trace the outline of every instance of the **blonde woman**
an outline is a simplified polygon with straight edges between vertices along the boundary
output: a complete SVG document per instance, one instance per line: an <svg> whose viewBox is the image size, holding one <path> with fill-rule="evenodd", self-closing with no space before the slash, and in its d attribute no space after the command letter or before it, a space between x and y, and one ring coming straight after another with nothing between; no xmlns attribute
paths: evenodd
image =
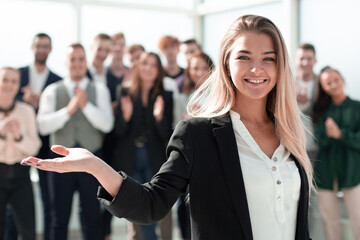
<svg viewBox="0 0 360 240"><path fill-rule="evenodd" d="M108 210L118 217L125 217L131 221L149 223L156 221L167 213L179 195L183 194L189 186L192 229L192 240L243 239L265 239L300 240L309 239L308 224L308 203L312 174L311 164L306 154L304 134L296 101L294 83L289 64L285 43L277 27L268 18L252 15L246 15L240 17L231 25L222 42L218 67L205 83L195 93L189 104L189 112L195 117L178 124L168 145L167 152L168 160L148 184L140 185L122 172L117 173L85 149L69 149L62 146L53 146L52 150L66 157L53 160L42 160L35 158L23 159L24 163L44 169L61 172L76 171L85 171L95 176L102 185L98 197Z"/></svg>

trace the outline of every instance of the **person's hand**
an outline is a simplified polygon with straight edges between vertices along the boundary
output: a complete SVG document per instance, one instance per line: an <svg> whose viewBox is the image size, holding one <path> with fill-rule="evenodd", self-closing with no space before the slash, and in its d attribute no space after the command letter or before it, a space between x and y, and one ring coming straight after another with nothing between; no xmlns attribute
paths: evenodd
<svg viewBox="0 0 360 240"><path fill-rule="evenodd" d="M29 82L29 84L21 89L21 90L23 93L23 98L22 100L27 103L31 105L36 109L38 109L40 96L41 94L36 93L31 89L31 85Z"/></svg>
<svg viewBox="0 0 360 240"><path fill-rule="evenodd" d="M95 163L99 159L87 150L82 148L67 148L63 146L59 145L53 145L51 148L52 151L60 155L65 156L52 159L41 159L34 157L29 157L21 161L21 164L31 166L38 168L42 170L58 172L58 173L75 172L86 172L91 174L93 172Z"/></svg>
<svg viewBox="0 0 360 240"><path fill-rule="evenodd" d="M131 118L133 111L133 104L132 104L130 96L124 96L120 98L121 104L121 108L123 113L123 117L125 121L125 122L129 122Z"/></svg>
<svg viewBox="0 0 360 240"><path fill-rule="evenodd" d="M35 109L38 109L39 107L39 103L41 95L41 93L37 93L33 92L33 104L32 104Z"/></svg>
<svg viewBox="0 0 360 240"><path fill-rule="evenodd" d="M9 125L9 129L12 134L14 138L15 139L19 139L21 138L20 129L20 124L18 120L14 118L12 119L8 122Z"/></svg>
<svg viewBox="0 0 360 240"><path fill-rule="evenodd" d="M79 107L82 109L84 109L87 103L87 93L85 89L80 88L76 88L75 90L75 94L78 98L79 103Z"/></svg>
<svg viewBox="0 0 360 240"><path fill-rule="evenodd" d="M159 122L161 121L163 117L164 109L165 104L162 96L157 96L156 100L154 104L153 113L153 115L156 121Z"/></svg>
<svg viewBox="0 0 360 240"><path fill-rule="evenodd" d="M296 92L297 102L301 104L305 104L309 102L309 100L307 96L307 93L306 88L302 87L299 87Z"/></svg>
<svg viewBox="0 0 360 240"><path fill-rule="evenodd" d="M340 139L342 135L342 132L334 120L330 117L326 119L325 123L326 133L328 137L336 139Z"/></svg>
<svg viewBox="0 0 360 240"><path fill-rule="evenodd" d="M8 132L11 132L11 119L5 118L7 119L3 119L0 123L0 135L4 137L6 136Z"/></svg>
<svg viewBox="0 0 360 240"><path fill-rule="evenodd" d="M72 97L67 106L67 111L70 116L72 116L79 108L79 100L78 95L77 97L76 95Z"/></svg>
<svg viewBox="0 0 360 240"><path fill-rule="evenodd" d="M29 157L22 160L21 163L23 165L32 166L42 170L48 171L52 171L60 173L73 172L85 172L93 175L106 190L111 196L115 197L119 190L123 180L123 177L119 174L102 160L94 155L86 149L80 148L67 148L63 146L59 145L53 145L51 148L52 151L60 155L65 156L52 159L41 159L34 157Z"/></svg>

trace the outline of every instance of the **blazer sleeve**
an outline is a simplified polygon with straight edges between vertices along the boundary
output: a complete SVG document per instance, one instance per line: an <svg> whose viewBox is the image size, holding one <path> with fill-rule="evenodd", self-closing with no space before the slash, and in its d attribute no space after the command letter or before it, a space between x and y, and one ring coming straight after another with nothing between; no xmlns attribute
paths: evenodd
<svg viewBox="0 0 360 240"><path fill-rule="evenodd" d="M175 202L180 195L185 194L189 182L193 157L193 152L192 139L188 124L183 121L178 124L173 135L170 140L167 150L168 161L164 163L159 171L150 182L142 185L140 184L124 173L119 173L124 176L124 180L117 195L113 198L108 194L104 188L100 187L98 193L98 199L104 205L106 209L114 215L121 218L123 217L135 223L144 224L154 223L163 218L168 213Z"/></svg>

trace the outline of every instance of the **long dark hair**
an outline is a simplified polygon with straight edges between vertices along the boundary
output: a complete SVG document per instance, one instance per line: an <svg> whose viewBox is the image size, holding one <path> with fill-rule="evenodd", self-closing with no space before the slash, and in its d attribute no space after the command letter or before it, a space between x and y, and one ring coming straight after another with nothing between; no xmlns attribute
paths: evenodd
<svg viewBox="0 0 360 240"><path fill-rule="evenodd" d="M129 88L129 95L130 95L136 99L138 99L140 95L141 86L140 71L140 67L147 58L152 56L156 59L158 71L158 74L154 82L153 89L151 96L152 100L154 100L158 94L159 94L164 90L163 85L163 79L165 75L165 72L161 63L160 57L155 53L151 52L143 52L140 56L139 61L136 66L134 73L131 80L131 84Z"/></svg>
<svg viewBox="0 0 360 240"><path fill-rule="evenodd" d="M314 103L313 109L312 116L313 123L317 124L318 123L321 116L326 113L332 101L332 99L330 95L326 93L322 86L320 81L322 76L324 73L334 71L341 75L337 70L329 66L325 66L320 72L317 79L317 84L318 94Z"/></svg>

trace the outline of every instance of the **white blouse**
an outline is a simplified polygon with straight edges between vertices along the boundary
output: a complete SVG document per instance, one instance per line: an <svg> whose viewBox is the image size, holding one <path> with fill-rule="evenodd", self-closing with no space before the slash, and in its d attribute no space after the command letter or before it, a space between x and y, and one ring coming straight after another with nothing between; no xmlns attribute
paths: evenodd
<svg viewBox="0 0 360 240"><path fill-rule="evenodd" d="M234 111L230 111L231 120L233 125L245 187L253 235L254 240L266 240L270 239L283 240L288 240L295 239L298 206L301 182L298 169L294 161L290 156L290 152L281 144L275 151L271 159L261 150L240 119L240 115Z"/></svg>

